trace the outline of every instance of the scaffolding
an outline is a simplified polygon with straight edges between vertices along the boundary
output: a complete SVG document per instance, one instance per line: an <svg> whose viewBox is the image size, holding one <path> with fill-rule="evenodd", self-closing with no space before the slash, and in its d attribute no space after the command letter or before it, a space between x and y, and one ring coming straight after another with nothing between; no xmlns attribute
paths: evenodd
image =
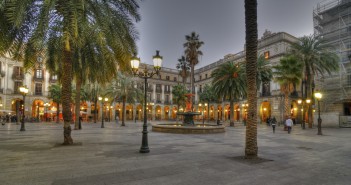
<svg viewBox="0 0 351 185"><path fill-rule="evenodd" d="M351 0L327 0L320 3L318 3L316 8L314 8L313 12L314 34L320 36L327 41L325 42L332 46L335 53L339 56L340 60L339 64L340 68L339 73L326 77L316 77L316 86L323 90L325 95L324 105L324 111L333 111L328 109L332 108L336 104L341 104L351 101L351 66L350 62L351 54ZM339 112L341 112L340 108L339 105Z"/></svg>

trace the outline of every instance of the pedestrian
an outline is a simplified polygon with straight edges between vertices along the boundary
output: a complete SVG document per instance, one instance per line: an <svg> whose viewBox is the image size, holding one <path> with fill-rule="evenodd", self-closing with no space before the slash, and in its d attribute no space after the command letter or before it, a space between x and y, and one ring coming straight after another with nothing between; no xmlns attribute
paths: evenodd
<svg viewBox="0 0 351 185"><path fill-rule="evenodd" d="M277 122L275 117L273 117L271 123L273 131L274 134L275 132L276 122Z"/></svg>
<svg viewBox="0 0 351 185"><path fill-rule="evenodd" d="M119 122L119 118L120 117L116 116L116 124L120 123Z"/></svg>
<svg viewBox="0 0 351 185"><path fill-rule="evenodd" d="M271 117L269 116L266 121L268 127L269 126L270 126L271 121Z"/></svg>
<svg viewBox="0 0 351 185"><path fill-rule="evenodd" d="M287 126L288 130L288 134L290 134L292 128L293 122L290 116L286 119L285 124Z"/></svg>

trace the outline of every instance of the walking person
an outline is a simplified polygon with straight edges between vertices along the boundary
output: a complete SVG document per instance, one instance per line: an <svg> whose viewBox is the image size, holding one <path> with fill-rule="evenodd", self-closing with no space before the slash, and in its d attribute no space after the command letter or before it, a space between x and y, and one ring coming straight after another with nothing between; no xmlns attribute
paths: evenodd
<svg viewBox="0 0 351 185"><path fill-rule="evenodd" d="M120 117L116 116L116 124L120 123L119 122L119 118Z"/></svg>
<svg viewBox="0 0 351 185"><path fill-rule="evenodd" d="M274 134L275 132L276 122L277 122L275 117L273 117L271 123L273 131Z"/></svg>
<svg viewBox="0 0 351 185"><path fill-rule="evenodd" d="M288 134L290 134L292 128L293 122L290 116L289 116L287 120L286 118L285 124L288 128Z"/></svg>

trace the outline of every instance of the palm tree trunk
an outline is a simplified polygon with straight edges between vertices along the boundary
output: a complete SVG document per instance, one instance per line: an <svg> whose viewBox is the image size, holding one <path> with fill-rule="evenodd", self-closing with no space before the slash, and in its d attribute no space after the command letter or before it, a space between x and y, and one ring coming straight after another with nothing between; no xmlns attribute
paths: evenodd
<svg viewBox="0 0 351 185"><path fill-rule="evenodd" d="M71 129L70 125L72 118L71 107L71 95L72 91L71 87L72 75L72 64L71 53L70 49L66 48L64 52L63 69L65 73L62 77L62 102L63 110L62 110L64 122L64 140L63 145L68 145L73 144L73 140L71 136ZM68 46L65 46L69 48L69 43Z"/></svg>
<svg viewBox="0 0 351 185"><path fill-rule="evenodd" d="M289 116L290 114L290 107L291 109L289 95L289 90L287 89L285 89L284 94L284 107L285 111L284 116L285 118ZM288 88L287 86L286 88Z"/></svg>
<svg viewBox="0 0 351 185"><path fill-rule="evenodd" d="M207 118L207 122L209 122L210 118L210 108L209 110L210 106L210 102L208 100L207 106L208 104L207 111L207 115L208 113Z"/></svg>
<svg viewBox="0 0 351 185"><path fill-rule="evenodd" d="M234 128L234 101L231 97L230 99L230 126L233 126Z"/></svg>
<svg viewBox="0 0 351 185"><path fill-rule="evenodd" d="M57 117L56 121L58 124L60 120L59 116L60 112L60 106L59 102L55 102L57 103L57 110L56 117Z"/></svg>
<svg viewBox="0 0 351 185"><path fill-rule="evenodd" d="M75 106L75 128L73 129L77 130L79 129L79 125L80 111L80 97L81 87L82 83L80 77L77 77L76 80L76 92L75 103L76 101Z"/></svg>
<svg viewBox="0 0 351 185"><path fill-rule="evenodd" d="M245 158L256 158L258 153L257 140L257 88L256 84L257 68L257 40L258 36L257 29L257 0L245 0L245 25L246 29L245 34L246 32L246 60L247 62L246 67L247 81L248 87L247 94L249 107L248 108L248 113L246 129Z"/></svg>
<svg viewBox="0 0 351 185"><path fill-rule="evenodd" d="M125 117L126 109L125 111L126 103L126 98L124 97L122 101L122 112L123 110L122 115L122 122L121 126L125 126Z"/></svg>
<svg viewBox="0 0 351 185"><path fill-rule="evenodd" d="M97 97L96 100L94 102L95 107L94 114L94 123L98 122L97 121L97 109L98 111L97 106Z"/></svg>

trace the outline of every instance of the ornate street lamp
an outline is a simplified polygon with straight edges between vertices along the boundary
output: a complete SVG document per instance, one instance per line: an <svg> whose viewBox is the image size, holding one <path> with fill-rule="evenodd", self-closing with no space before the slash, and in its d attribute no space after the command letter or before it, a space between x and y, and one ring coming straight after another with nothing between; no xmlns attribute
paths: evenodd
<svg viewBox="0 0 351 185"><path fill-rule="evenodd" d="M19 90L23 97L23 112L22 116L21 127L20 131L25 131L25 97L28 93L29 89L25 86L23 86L19 88Z"/></svg>
<svg viewBox="0 0 351 185"><path fill-rule="evenodd" d="M322 135L322 130L321 126L322 120L320 116L320 100L322 97L322 93L321 93L317 91L314 93L314 95L318 102L318 131L317 135Z"/></svg>
<svg viewBox="0 0 351 185"><path fill-rule="evenodd" d="M106 103L108 100L109 99L105 97L105 98L102 97L98 97L98 100L101 101L102 109L102 119L101 128L104 128L104 105L105 105L103 101L103 99Z"/></svg>
<svg viewBox="0 0 351 185"><path fill-rule="evenodd" d="M162 61L163 57L159 55L159 51L157 50L156 49L156 54L153 58L154 67L154 71L150 71L148 70L146 64L143 71L137 71L139 70L140 58L137 58L136 55L131 59L131 65L134 76L137 76L144 79L144 119L142 135L142 143L141 147L139 151L141 153L149 153L150 151L148 146L148 142L147 119L147 109L146 105L147 99L147 79L150 78L156 74L157 74L158 76L161 69Z"/></svg>

